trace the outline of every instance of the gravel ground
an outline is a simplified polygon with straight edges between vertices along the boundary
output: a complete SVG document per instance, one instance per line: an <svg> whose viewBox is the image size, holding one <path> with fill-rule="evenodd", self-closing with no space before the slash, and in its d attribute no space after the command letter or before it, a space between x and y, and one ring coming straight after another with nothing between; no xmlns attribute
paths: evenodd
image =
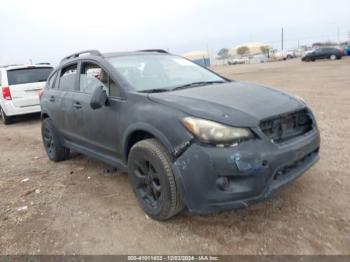
<svg viewBox="0 0 350 262"><path fill-rule="evenodd" d="M350 254L350 131L350 59L345 58L340 61L320 61L312 63L303 63L297 60L264 64L213 67L216 71L230 78L273 86L304 98L314 111L320 128L322 137L321 160L308 172L275 195L271 200L240 210L207 216L191 216L185 212L168 222L157 222L148 218L138 206L127 180L127 174L110 171L108 166L78 154L73 154L70 160L59 163L53 163L49 161L42 147L40 133L40 121L38 116L23 117L10 126L0 125L0 254L7 254ZM26 210L19 210L26 205Z"/></svg>

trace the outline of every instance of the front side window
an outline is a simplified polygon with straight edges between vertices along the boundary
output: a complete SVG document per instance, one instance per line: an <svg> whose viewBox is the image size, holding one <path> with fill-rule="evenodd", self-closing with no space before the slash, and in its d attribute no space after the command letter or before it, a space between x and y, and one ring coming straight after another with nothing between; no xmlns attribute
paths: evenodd
<svg viewBox="0 0 350 262"><path fill-rule="evenodd" d="M96 87L102 86L110 96L120 97L118 96L120 95L118 86L115 83L103 69L99 66L95 64L91 63L84 63L81 70L80 77L80 91L85 93L92 94Z"/></svg>
<svg viewBox="0 0 350 262"><path fill-rule="evenodd" d="M77 71L77 64L72 64L74 65L71 65L62 69L61 71L60 78L59 88L65 90L74 90Z"/></svg>
<svg viewBox="0 0 350 262"><path fill-rule="evenodd" d="M184 85L199 82L225 81L224 79L204 68L183 58L173 55L153 54L141 55L132 55L120 56L108 58L108 60L119 73L138 91L145 91L155 89L172 89Z"/></svg>
<svg viewBox="0 0 350 262"><path fill-rule="evenodd" d="M53 69L52 67L39 67L35 68L26 68L9 70L7 71L8 81L9 85L13 85L30 83L41 82L45 82Z"/></svg>

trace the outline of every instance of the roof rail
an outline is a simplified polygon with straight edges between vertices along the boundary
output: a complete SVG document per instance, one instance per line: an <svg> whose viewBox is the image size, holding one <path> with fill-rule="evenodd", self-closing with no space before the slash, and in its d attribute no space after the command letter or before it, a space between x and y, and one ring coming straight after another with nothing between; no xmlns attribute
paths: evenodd
<svg viewBox="0 0 350 262"><path fill-rule="evenodd" d="M102 54L97 50L85 50L83 51L79 51L81 52L74 53L68 56L67 56L61 60L61 64L64 61L69 59L78 57L83 54L89 54L98 56L102 56Z"/></svg>
<svg viewBox="0 0 350 262"><path fill-rule="evenodd" d="M146 49L144 50L139 50L136 52L150 52L163 53L167 54L169 53L165 50L161 49Z"/></svg>
<svg viewBox="0 0 350 262"><path fill-rule="evenodd" d="M15 66L21 66L25 64L10 64L8 65L1 65L0 68L5 68Z"/></svg>

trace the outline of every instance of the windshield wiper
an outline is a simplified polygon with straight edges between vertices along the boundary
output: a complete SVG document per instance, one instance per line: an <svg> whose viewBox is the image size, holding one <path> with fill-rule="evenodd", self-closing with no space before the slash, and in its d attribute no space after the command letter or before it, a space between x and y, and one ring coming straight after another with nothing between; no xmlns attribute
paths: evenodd
<svg viewBox="0 0 350 262"><path fill-rule="evenodd" d="M171 89L163 88L158 88L154 89L151 89L138 91L138 92L145 93L155 93L166 92L171 91Z"/></svg>
<svg viewBox="0 0 350 262"><path fill-rule="evenodd" d="M224 83L227 81L223 81L219 80L221 81L202 81L194 82L176 87L171 89L167 88L159 88L144 90L139 91L137 92L146 93L154 93L167 92L177 90L194 87L198 86L202 86L207 85L219 83Z"/></svg>
<svg viewBox="0 0 350 262"><path fill-rule="evenodd" d="M176 87L170 90L178 90L194 87L207 85L219 83L225 83L225 81L201 81L197 82L194 82L187 84Z"/></svg>

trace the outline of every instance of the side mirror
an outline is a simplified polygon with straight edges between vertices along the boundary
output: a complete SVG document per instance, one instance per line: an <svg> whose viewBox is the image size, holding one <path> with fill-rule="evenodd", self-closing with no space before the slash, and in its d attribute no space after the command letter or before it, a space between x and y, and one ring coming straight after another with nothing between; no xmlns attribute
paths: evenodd
<svg viewBox="0 0 350 262"><path fill-rule="evenodd" d="M108 105L108 97L106 92L103 88L102 86L97 86L99 87L95 88L94 92L92 93L92 97L90 103L91 108L94 110L101 108L103 106Z"/></svg>

